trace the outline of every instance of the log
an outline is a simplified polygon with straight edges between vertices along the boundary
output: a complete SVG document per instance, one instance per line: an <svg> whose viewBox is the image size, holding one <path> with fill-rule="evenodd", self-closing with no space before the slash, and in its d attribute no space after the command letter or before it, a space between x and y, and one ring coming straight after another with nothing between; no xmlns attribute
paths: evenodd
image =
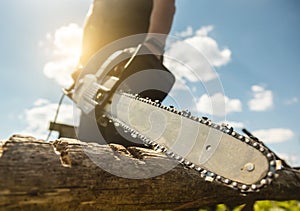
<svg viewBox="0 0 300 211"><path fill-rule="evenodd" d="M14 135L8 140L0 141L0 210L14 210L19 209L30 210L137 210L170 209L174 210L204 207L224 203L230 205L237 205L258 200L300 200L300 170L286 167L278 172L278 176L273 183L259 192L243 195L237 191L214 182L204 181L196 170L186 168L172 160L162 154L149 149L133 147L125 148L119 145L99 145L95 143L86 143L73 139L66 139L62 138L51 142L47 142L26 136ZM151 178L152 172L159 174ZM123 176L117 174L126 172ZM135 179L130 177L136 175ZM129 170L130 174L126 175Z"/></svg>

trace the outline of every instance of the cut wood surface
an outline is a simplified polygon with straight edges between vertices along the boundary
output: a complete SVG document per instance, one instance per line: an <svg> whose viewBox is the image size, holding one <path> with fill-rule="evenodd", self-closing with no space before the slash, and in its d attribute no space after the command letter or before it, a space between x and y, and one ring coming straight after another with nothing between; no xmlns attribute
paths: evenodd
<svg viewBox="0 0 300 211"><path fill-rule="evenodd" d="M284 168L278 172L278 176L273 183L257 193L242 195L236 191L214 182L205 182L195 170L185 168L181 165L175 165L175 161L166 157L162 154L148 149L132 147L128 148L118 145L100 145L93 143L86 143L73 139L61 139L51 142L47 142L30 137L16 135L0 143L0 210L40 210L44 209L49 210L120 210L181 209L196 208L223 203L230 205L237 205L257 200L290 200L295 199L300 201L300 171L292 168ZM135 175L140 179L125 178L112 172L118 172L130 171L131 175ZM164 172L154 177L146 178L154 171Z"/></svg>

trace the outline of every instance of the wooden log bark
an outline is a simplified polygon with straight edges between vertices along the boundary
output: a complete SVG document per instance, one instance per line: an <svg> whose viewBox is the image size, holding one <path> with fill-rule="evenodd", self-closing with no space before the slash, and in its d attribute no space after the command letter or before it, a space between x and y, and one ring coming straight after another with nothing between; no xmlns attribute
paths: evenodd
<svg viewBox="0 0 300 211"><path fill-rule="evenodd" d="M205 182L197 172L191 169L187 169L180 165L167 171L167 172L151 178L139 179L132 179L119 177L100 168L86 152L87 148L95 156L102 165L117 169L129 169L132 173L151 172L158 168L162 169L175 164L173 160L152 150L132 147L127 149L118 145L101 145L90 143L85 143L71 139L61 139L48 143L34 138L15 135L0 144L0 210L14 210L19 209L34 210L38 209L57 210L122 210L179 209L196 208L223 203L236 205L258 200L289 200L293 199L300 200L300 171L292 168L285 168L279 171L279 175L273 183L258 193L243 195L236 191L214 182ZM128 164L129 159L132 163Z"/></svg>

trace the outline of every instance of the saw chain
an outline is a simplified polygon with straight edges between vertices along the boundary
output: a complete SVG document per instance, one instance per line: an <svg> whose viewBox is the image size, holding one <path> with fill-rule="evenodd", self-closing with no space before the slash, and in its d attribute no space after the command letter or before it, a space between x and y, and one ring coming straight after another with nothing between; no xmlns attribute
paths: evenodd
<svg viewBox="0 0 300 211"><path fill-rule="evenodd" d="M104 69L109 69L105 63L98 69L99 60L96 65L93 63L85 69L94 73L88 74L78 81L78 85L64 91L76 104L84 113L88 114L96 110L101 112L100 118L106 118L113 122L116 128L122 129L124 133L130 133L133 140L137 139L146 145L150 146L182 164L186 167L197 171L204 180L211 182L217 182L244 193L256 192L270 184L276 177L276 171L283 167L284 162L277 157L272 151L259 140L251 135L245 136L237 132L231 127L214 123L206 117L200 117L194 116L188 111L181 111L172 106L164 106L159 100L155 101L148 98L143 98L137 95L119 91L119 86L122 81L120 76L111 76L106 74ZM126 68L130 66L141 47L140 45L134 52L133 55L126 64L121 72L127 72ZM117 63L124 60L121 53L110 65ZM157 74L157 81L162 77L165 81L163 74Z"/></svg>
<svg viewBox="0 0 300 211"><path fill-rule="evenodd" d="M133 139L138 139L143 142L146 146L150 146L155 150L163 153L169 157L176 160L187 168L192 169L200 173L201 177L206 181L211 182L215 181L229 187L239 191L243 193L256 192L260 191L264 187L272 183L272 182L276 176L276 171L282 168L282 161L267 147L255 137L247 137L233 130L233 128L226 125L221 125L213 123L212 121L205 117L200 118L192 115L187 111L180 111L172 106L167 107L157 101L153 101L148 98L142 98L137 95L121 92L122 93L114 93L126 98L152 107L164 111L169 112L174 115L180 116L182 118L190 120L201 125L218 131L225 135L227 135L252 148L266 158L267 162L267 168L259 180L251 184L233 180L210 170L200 165L195 163L171 150L170 148L162 144L160 144L148 137L127 123L121 120L116 116L113 115L111 111L105 110L104 114L108 119L114 123L115 127L121 128L126 133L130 133ZM245 164L245 171L251 172L257 167L250 163ZM146 118L141 116L140 116L140 118Z"/></svg>

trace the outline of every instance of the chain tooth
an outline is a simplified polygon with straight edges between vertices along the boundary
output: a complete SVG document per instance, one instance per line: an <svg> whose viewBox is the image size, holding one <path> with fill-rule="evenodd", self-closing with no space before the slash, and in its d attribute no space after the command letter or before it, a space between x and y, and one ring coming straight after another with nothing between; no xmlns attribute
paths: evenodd
<svg viewBox="0 0 300 211"><path fill-rule="evenodd" d="M135 139L137 138L137 134L133 132L132 134L131 132L131 137Z"/></svg>
<svg viewBox="0 0 300 211"><path fill-rule="evenodd" d="M225 184L229 185L231 182L230 180L226 178L224 181Z"/></svg>
<svg viewBox="0 0 300 211"><path fill-rule="evenodd" d="M264 152L265 150L266 149L262 146L260 146L259 150L261 151L259 152Z"/></svg>
<svg viewBox="0 0 300 211"><path fill-rule="evenodd" d="M142 141L148 145L150 145L149 140L146 138L142 138Z"/></svg>
<svg viewBox="0 0 300 211"><path fill-rule="evenodd" d="M173 151L168 150L166 151L166 155L170 156L175 153L171 152Z"/></svg>
<svg viewBox="0 0 300 211"><path fill-rule="evenodd" d="M183 110L182 113L183 116L189 118L191 117L191 112L187 110Z"/></svg>
<svg viewBox="0 0 300 211"><path fill-rule="evenodd" d="M239 140L244 141L245 137L241 135L238 137Z"/></svg>
<svg viewBox="0 0 300 211"><path fill-rule="evenodd" d="M266 185L267 184L267 180L266 179L262 179L260 182L261 185Z"/></svg>
<svg viewBox="0 0 300 211"><path fill-rule="evenodd" d="M208 171L204 169L202 169L201 173L200 171L200 175L203 179L204 178L207 176Z"/></svg>
<svg viewBox="0 0 300 211"><path fill-rule="evenodd" d="M214 128L218 130L220 129L220 126L218 124L214 124Z"/></svg>
<svg viewBox="0 0 300 211"><path fill-rule="evenodd" d="M203 115L202 119L206 121L207 119L208 121L208 117L204 117Z"/></svg>
<svg viewBox="0 0 300 211"><path fill-rule="evenodd" d="M184 158L180 157L182 156L176 155L175 154L175 159L180 163L184 164Z"/></svg>
<svg viewBox="0 0 300 211"><path fill-rule="evenodd" d="M195 164L193 163L187 167L190 167L188 168L194 169L195 168Z"/></svg>
<svg viewBox="0 0 300 211"><path fill-rule="evenodd" d="M199 122L200 118L199 117L195 117L194 120L194 121Z"/></svg>
<svg viewBox="0 0 300 211"><path fill-rule="evenodd" d="M206 172L207 174L206 170L202 170L204 171L200 172L200 176L203 178L207 177L206 176Z"/></svg>
<svg viewBox="0 0 300 211"><path fill-rule="evenodd" d="M241 186L241 189L245 191L246 190L249 188L248 186L244 184L244 185Z"/></svg>
<svg viewBox="0 0 300 211"><path fill-rule="evenodd" d="M215 179L215 174L211 172L208 172L205 178L205 181L213 182Z"/></svg>
<svg viewBox="0 0 300 211"><path fill-rule="evenodd" d="M148 142L150 145L153 145L153 141L149 139Z"/></svg>
<svg viewBox="0 0 300 211"><path fill-rule="evenodd" d="M218 175L217 174L216 179L217 181L221 181L222 179L222 177Z"/></svg>
<svg viewBox="0 0 300 211"><path fill-rule="evenodd" d="M154 148L155 151L159 151L160 150L160 146L159 145L155 145Z"/></svg>
<svg viewBox="0 0 300 211"><path fill-rule="evenodd" d="M159 146L157 143L153 142L152 144L154 148L155 146L155 148Z"/></svg>
<svg viewBox="0 0 300 211"><path fill-rule="evenodd" d="M268 185L272 183L273 179L271 178L267 178L267 183Z"/></svg>
<svg viewBox="0 0 300 211"><path fill-rule="evenodd" d="M270 171L270 173L269 171L267 175L269 178L273 178L274 174L274 173Z"/></svg>
<svg viewBox="0 0 300 211"><path fill-rule="evenodd" d="M201 172L203 169L202 168L198 166L198 167L195 168L196 171Z"/></svg>
<svg viewBox="0 0 300 211"><path fill-rule="evenodd" d="M175 157L174 153L170 155L171 158L175 158Z"/></svg>
<svg viewBox="0 0 300 211"><path fill-rule="evenodd" d="M235 189L238 185L238 183L236 182L232 182L232 185Z"/></svg>
<svg viewBox="0 0 300 211"><path fill-rule="evenodd" d="M197 121L197 117L195 116L191 116L193 117L189 118L195 121Z"/></svg>
<svg viewBox="0 0 300 211"><path fill-rule="evenodd" d="M189 165L192 163L188 161L186 160L185 159L184 164L188 166Z"/></svg>
<svg viewBox="0 0 300 211"><path fill-rule="evenodd" d="M270 164L273 168L274 167L276 166L276 161L272 160L271 162L270 160Z"/></svg>
<svg viewBox="0 0 300 211"><path fill-rule="evenodd" d="M259 146L260 145L256 142L254 142L253 145L254 148L258 148Z"/></svg>
<svg viewBox="0 0 300 211"><path fill-rule="evenodd" d="M163 146L162 146L161 150L163 151L161 152L166 152L167 150L167 148Z"/></svg>
<svg viewBox="0 0 300 211"><path fill-rule="evenodd" d="M257 186L256 184L252 184L251 187L252 190L256 191L258 187Z"/></svg>
<svg viewBox="0 0 300 211"><path fill-rule="evenodd" d="M165 152L165 148L163 146L159 145L158 147L159 151L164 152Z"/></svg>

